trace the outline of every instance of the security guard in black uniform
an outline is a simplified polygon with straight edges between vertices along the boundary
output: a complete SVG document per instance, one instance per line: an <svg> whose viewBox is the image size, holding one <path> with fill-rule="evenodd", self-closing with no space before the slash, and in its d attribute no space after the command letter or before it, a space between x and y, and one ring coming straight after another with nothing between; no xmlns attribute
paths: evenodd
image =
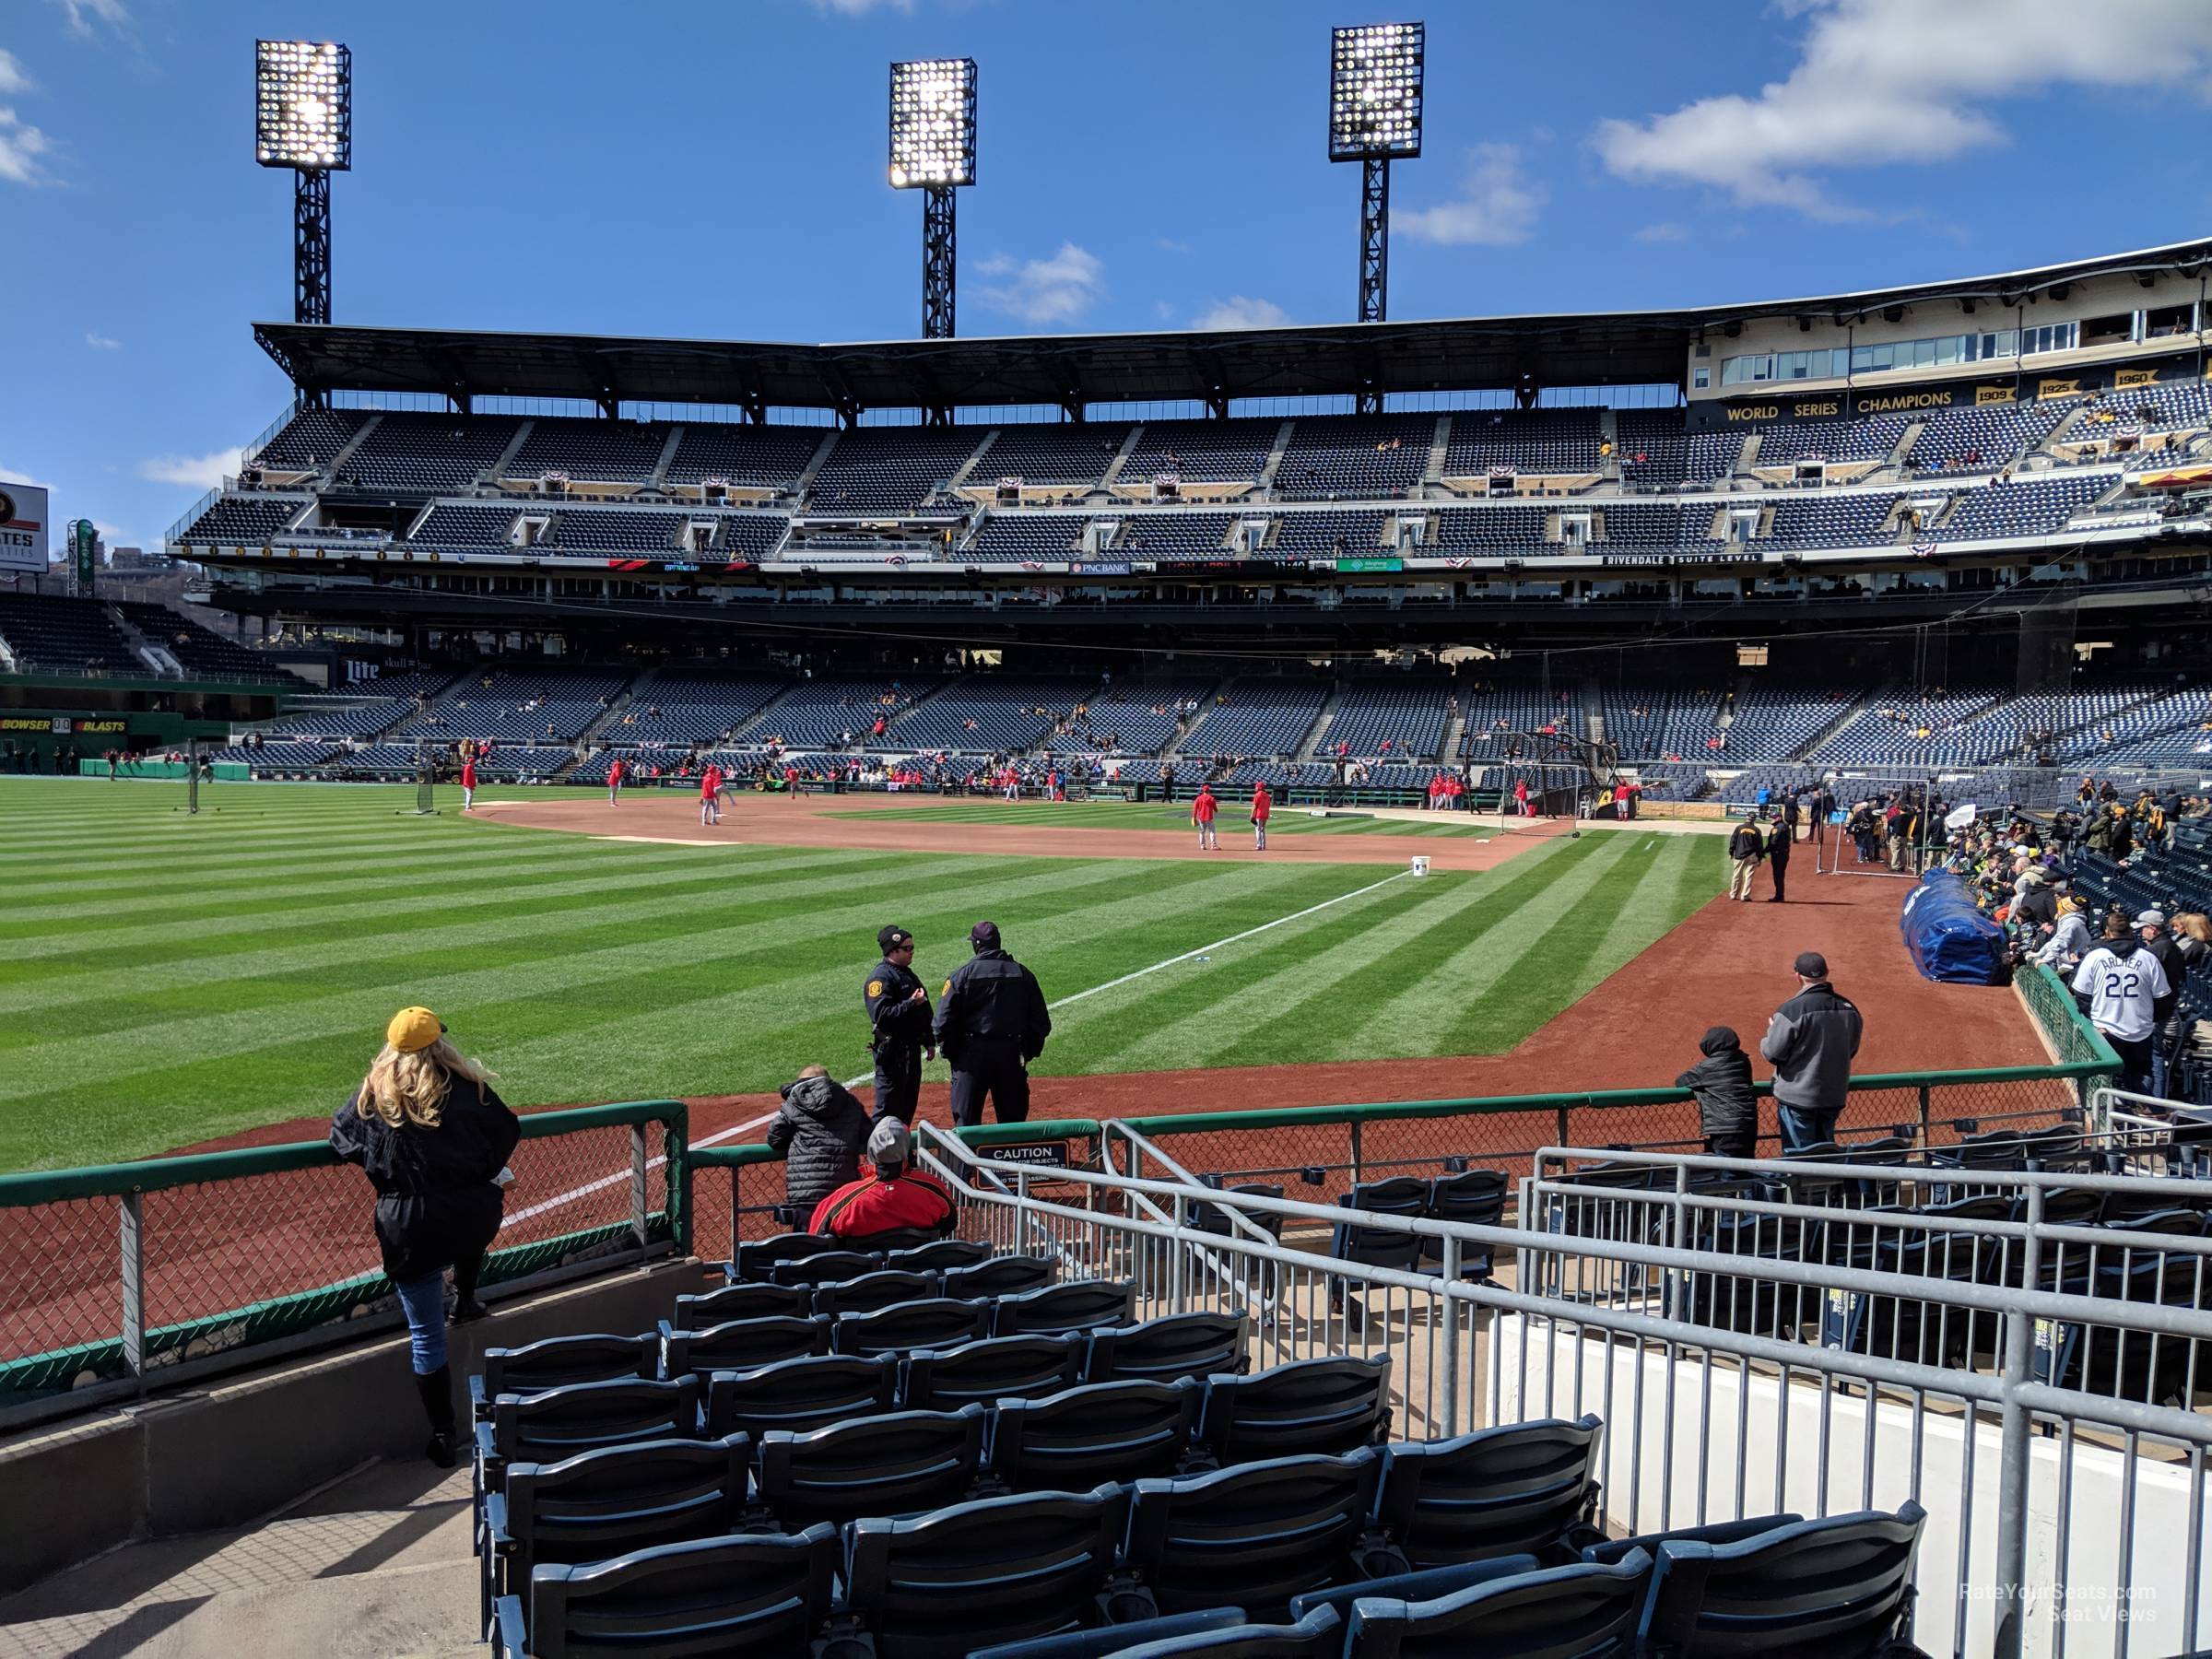
<svg viewBox="0 0 2212 1659"><path fill-rule="evenodd" d="M911 1125L916 1111L924 1058L935 1058L935 1040L932 1026L932 1009L924 986L911 968L914 947L913 935L903 928L888 924L878 931L878 942L884 957L870 972L864 994L871 1030L871 1049L875 1058L874 1096L876 1116L893 1116Z"/></svg>
<svg viewBox="0 0 2212 1659"><path fill-rule="evenodd" d="M997 926L988 921L976 924L970 934L973 956L945 982L934 1023L936 1045L951 1063L951 1111L956 1125L980 1124L987 1094L1001 1123L1026 1121L1030 1104L1026 1064L1040 1054L1053 1025L1036 976L1003 950Z"/></svg>

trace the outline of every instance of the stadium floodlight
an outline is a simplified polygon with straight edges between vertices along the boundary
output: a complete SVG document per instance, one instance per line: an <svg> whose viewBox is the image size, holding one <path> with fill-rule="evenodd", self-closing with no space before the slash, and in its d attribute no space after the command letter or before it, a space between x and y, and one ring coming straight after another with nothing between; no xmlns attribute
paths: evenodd
<svg viewBox="0 0 2212 1659"><path fill-rule="evenodd" d="M888 181L894 189L921 189L924 194L924 338L951 337L954 332L955 276L957 267L954 190L973 183L976 171L976 64L971 58L895 62L890 65Z"/></svg>
<svg viewBox="0 0 2212 1659"><path fill-rule="evenodd" d="M331 252L330 173L351 168L351 75L349 48L341 43L260 40L256 41L255 152L258 164L269 168L291 168L295 173L295 322L327 324L331 318Z"/></svg>
<svg viewBox="0 0 2212 1659"><path fill-rule="evenodd" d="M1359 318L1363 322L1385 320L1389 164L1394 159L1418 159L1421 151L1426 25L1413 22L1336 28L1332 32L1328 144L1330 160L1362 162ZM1362 410L1380 409L1380 394L1360 394Z"/></svg>

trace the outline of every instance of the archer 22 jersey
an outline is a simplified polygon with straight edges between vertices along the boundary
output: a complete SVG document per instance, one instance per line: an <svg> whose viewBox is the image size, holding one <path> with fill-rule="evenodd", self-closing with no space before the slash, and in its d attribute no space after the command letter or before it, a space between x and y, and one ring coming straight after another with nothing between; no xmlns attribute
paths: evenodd
<svg viewBox="0 0 2212 1659"><path fill-rule="evenodd" d="M2107 945L2091 951L2081 962L2072 986L2077 992L2088 994L2091 1021L2100 1029L2130 1042L2147 1039L2154 1030L2153 1002L2169 994L2170 985L2159 960L2147 950L2136 949L2121 956Z"/></svg>

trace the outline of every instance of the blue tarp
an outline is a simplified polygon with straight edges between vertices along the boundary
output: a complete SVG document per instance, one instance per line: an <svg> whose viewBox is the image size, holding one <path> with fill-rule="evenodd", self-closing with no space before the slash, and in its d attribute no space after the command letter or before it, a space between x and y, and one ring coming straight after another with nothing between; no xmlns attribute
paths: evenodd
<svg viewBox="0 0 2212 1659"><path fill-rule="evenodd" d="M1928 872L1905 902L1900 922L1902 942L1923 977L1931 981L1983 984L1997 982L2005 952L2004 930L1976 907L1960 879L1952 872L1939 869Z"/></svg>

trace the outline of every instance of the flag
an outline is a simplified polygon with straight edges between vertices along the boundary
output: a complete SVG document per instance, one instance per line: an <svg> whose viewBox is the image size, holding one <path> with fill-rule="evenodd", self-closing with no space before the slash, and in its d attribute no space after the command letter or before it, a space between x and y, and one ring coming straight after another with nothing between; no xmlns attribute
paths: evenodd
<svg viewBox="0 0 2212 1659"><path fill-rule="evenodd" d="M1936 549L1937 544L1931 541L1919 541L1911 545L1911 550L1916 557L1924 558L1931 556Z"/></svg>
<svg viewBox="0 0 2212 1659"><path fill-rule="evenodd" d="M1977 808L1974 803L1970 802L1950 812L1944 820L1947 830L1958 830L1967 828L1974 822L1977 815Z"/></svg>

